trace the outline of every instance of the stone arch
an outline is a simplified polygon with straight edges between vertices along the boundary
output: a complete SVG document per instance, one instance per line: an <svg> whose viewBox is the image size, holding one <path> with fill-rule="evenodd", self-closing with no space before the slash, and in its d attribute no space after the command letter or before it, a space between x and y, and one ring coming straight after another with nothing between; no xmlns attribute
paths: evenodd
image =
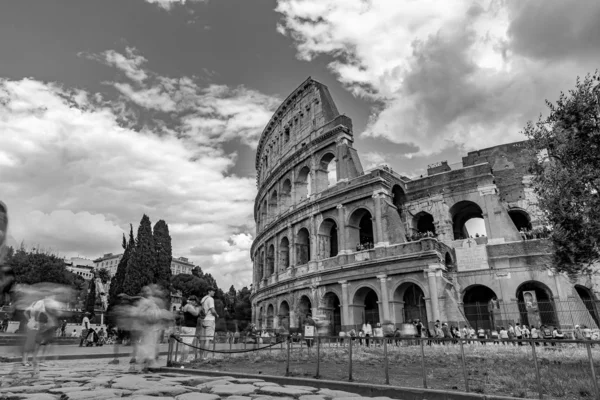
<svg viewBox="0 0 600 400"><path fill-rule="evenodd" d="M374 235L373 218L371 212L366 208L361 207L354 210L350 215L347 226L349 242L349 246L356 246L356 250L372 248L374 241Z"/></svg>
<svg viewBox="0 0 600 400"><path fill-rule="evenodd" d="M479 284L468 286L463 292L463 307L465 316L471 327L477 330L478 328L489 329L494 328L499 321L495 321L495 316L498 315L497 306L497 295L492 289L487 286Z"/></svg>
<svg viewBox="0 0 600 400"><path fill-rule="evenodd" d="M508 211L508 213L511 219L517 230L517 231L521 231L521 229L530 230L532 229L531 219L529 214L525 210L518 208L513 208Z"/></svg>
<svg viewBox="0 0 600 400"><path fill-rule="evenodd" d="M517 301L522 323L529 325L537 325L558 326L558 321L553 294L550 288L542 282L531 280L520 284L516 291Z"/></svg>
<svg viewBox="0 0 600 400"><path fill-rule="evenodd" d="M335 155L330 152L326 152L321 158L319 162L319 168L315 171L316 185L317 191L323 191L337 183L337 161Z"/></svg>
<svg viewBox="0 0 600 400"><path fill-rule="evenodd" d="M271 218L272 219L273 219L277 216L278 212L278 195L277 190L273 190L273 191L269 197L268 202L268 211Z"/></svg>
<svg viewBox="0 0 600 400"><path fill-rule="evenodd" d="M332 218L327 218L320 224L318 235L318 239L319 259L323 259L337 256L339 247L338 240L338 227L336 221Z"/></svg>
<svg viewBox="0 0 600 400"><path fill-rule="evenodd" d="M268 247L267 256L267 267L266 276L268 277L274 274L275 270L274 268L275 256L275 249L273 244L272 244Z"/></svg>
<svg viewBox="0 0 600 400"><path fill-rule="evenodd" d="M451 254L447 251L445 254L444 259L444 263L447 271L450 272L455 272L455 265L454 260Z"/></svg>
<svg viewBox="0 0 600 400"><path fill-rule="evenodd" d="M284 236L281 240L280 242L279 251L279 270L281 271L287 269L290 265L289 241L287 237Z"/></svg>
<svg viewBox="0 0 600 400"><path fill-rule="evenodd" d="M418 212L413 218L413 226L417 233L421 234L425 234L430 231L434 235L436 235L435 221L433 215L425 211Z"/></svg>
<svg viewBox="0 0 600 400"><path fill-rule="evenodd" d="M257 321L258 319L258 325L259 329L261 329L263 328L264 318L264 314L263 316L264 310L262 304L259 308Z"/></svg>
<svg viewBox="0 0 600 400"><path fill-rule="evenodd" d="M325 319L328 323L327 330L327 334L331 336L337 336L342 329L341 314L341 303L340 298L336 292L329 290L324 295L322 301L322 306L321 310L325 316Z"/></svg>
<svg viewBox="0 0 600 400"><path fill-rule="evenodd" d="M285 179L281 185L280 196L279 194L280 199L279 204L280 202L281 211L283 212L289 208L292 204L292 185L290 179Z"/></svg>
<svg viewBox="0 0 600 400"><path fill-rule="evenodd" d="M265 269L264 262L264 250L262 249L260 250L259 251L258 265L259 275L259 280L261 280L265 278L266 277L264 267Z"/></svg>
<svg viewBox="0 0 600 400"><path fill-rule="evenodd" d="M301 201L307 198L311 195L312 190L311 186L312 186L310 169L308 166L304 166L299 170L295 184L296 197L296 201Z"/></svg>
<svg viewBox="0 0 600 400"><path fill-rule="evenodd" d="M282 300L279 305L278 309L279 325L284 327L288 332L290 328L290 308L289 304L287 300Z"/></svg>
<svg viewBox="0 0 600 400"><path fill-rule="evenodd" d="M362 320L362 323L370 322L372 326L379 322L381 322L380 317L381 314L379 305L380 301L380 296L379 292L375 287L368 284L363 284L354 291L353 302L354 322L359 324Z"/></svg>
<svg viewBox="0 0 600 400"><path fill-rule="evenodd" d="M598 311L598 301L596 297L592 291L588 288L584 286L580 285L575 285L574 288L581 300L584 304L586 310L588 311L589 315L595 323L597 327L600 327L600 315ZM583 322L588 326L593 324Z"/></svg>
<svg viewBox="0 0 600 400"><path fill-rule="evenodd" d="M392 195L393 203L396 207L399 215L400 215L401 219L404 219L405 204L407 200L406 194L403 188L399 185L394 185L392 189Z"/></svg>
<svg viewBox="0 0 600 400"><path fill-rule="evenodd" d="M296 263L299 265L307 264L311 260L310 247L310 234L307 228L303 226L298 232L296 236Z"/></svg>
<svg viewBox="0 0 600 400"><path fill-rule="evenodd" d="M274 306L271 304L270 303L267 307L267 317L266 328L270 330L274 328L274 319L275 313Z"/></svg>
<svg viewBox="0 0 600 400"><path fill-rule="evenodd" d="M465 239L480 233L487 235L485 228L485 223L481 207L475 202L465 200L455 203L450 209L450 213L453 224L454 241L455 240Z"/></svg>
<svg viewBox="0 0 600 400"><path fill-rule="evenodd" d="M312 314L312 310L313 304L309 296L305 294L298 297L298 326L303 328L307 313L308 314Z"/></svg>
<svg viewBox="0 0 600 400"><path fill-rule="evenodd" d="M420 320L426 327L428 326L427 307L425 299L426 297L425 291L421 284L413 280L402 280L404 281L398 284L393 293L395 308L394 312L396 321L404 321L404 323L410 323L414 320Z"/></svg>

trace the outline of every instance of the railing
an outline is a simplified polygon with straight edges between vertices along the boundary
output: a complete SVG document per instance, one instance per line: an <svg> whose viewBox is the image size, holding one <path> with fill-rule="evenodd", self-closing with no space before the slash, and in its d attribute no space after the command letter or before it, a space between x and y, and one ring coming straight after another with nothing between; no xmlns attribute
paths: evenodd
<svg viewBox="0 0 600 400"><path fill-rule="evenodd" d="M293 340L288 336L280 336L265 344L254 336L245 336L236 343L232 341L225 342L211 341L208 347L200 347L196 338L188 335L170 337L167 366L181 366L181 349L189 346L195 351L205 351L221 361L215 366L221 371L228 360L226 370L232 372L247 372L248 362L254 368L260 368L263 375L277 375L284 371L286 376L297 376L376 383L408 387L418 387L480 393L489 393L531 398L536 395L542 400L545 396L555 398L600 397L600 391L596 375L597 364L593 356L598 357L600 341L580 340L526 339L517 340L483 339L390 337L366 338L325 336L303 337ZM189 367L211 368L210 359L204 363L195 356ZM184 338L195 340L194 345L184 344Z"/></svg>

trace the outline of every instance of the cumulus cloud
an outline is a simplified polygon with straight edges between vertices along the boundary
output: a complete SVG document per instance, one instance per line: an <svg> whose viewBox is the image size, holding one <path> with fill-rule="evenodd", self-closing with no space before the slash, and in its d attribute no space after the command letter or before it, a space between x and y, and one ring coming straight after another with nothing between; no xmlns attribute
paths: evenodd
<svg viewBox="0 0 600 400"><path fill-rule="evenodd" d="M3 139L0 151L2 199L9 208L12 234L18 241L50 247L65 255L81 255L93 258L107 251L120 251L121 236L132 222L135 228L143 213L149 214L153 222L163 218L170 225L175 256L187 256L213 275L223 285L227 285L235 276L236 284L249 284L251 275L248 246L251 239L249 232L254 230L252 207L256 191L254 179L235 176L229 172L235 161L235 155L225 153L219 146L202 145L192 138L147 128L135 130L119 123L120 116L99 96L32 79L14 80L0 79L0 130ZM193 250L199 247L218 250L205 252ZM234 116L237 109L233 106L230 111Z"/></svg>
<svg viewBox="0 0 600 400"><path fill-rule="evenodd" d="M573 87L576 75L594 71L600 58L599 49L595 44L600 40L600 2L581 2L576 5L559 0L522 2L495 0L470 1L464 0L435 1L387 0L279 0L276 10L283 15L278 30L295 40L299 59L310 60L323 53L334 57L328 67L354 95L370 99L378 103L363 134L370 137L382 137L396 143L410 144L406 154L427 156L458 145L469 149L485 147L524 138L519 133L527 120L536 118L544 107L543 99L555 99L560 91Z"/></svg>
<svg viewBox="0 0 600 400"><path fill-rule="evenodd" d="M169 114L170 119L178 133L200 144L213 146L235 139L252 147L256 147L261 132L279 103L279 99L242 86L235 87L213 84L206 86L199 86L194 77L180 77L176 78L161 76L141 67L146 60L134 48L127 48L124 55L113 50L85 56L115 67L123 72L133 82L107 82L112 86L127 100L142 108ZM145 79L135 79L142 75Z"/></svg>
<svg viewBox="0 0 600 400"><path fill-rule="evenodd" d="M169 10L175 5L183 5L187 3L206 3L209 1L207 0L145 0L146 2L157 5L159 7L165 10Z"/></svg>
<svg viewBox="0 0 600 400"><path fill-rule="evenodd" d="M377 152L368 152L361 155L361 159L365 161L366 163L365 169L371 169L375 167L386 163L386 157L384 154Z"/></svg>

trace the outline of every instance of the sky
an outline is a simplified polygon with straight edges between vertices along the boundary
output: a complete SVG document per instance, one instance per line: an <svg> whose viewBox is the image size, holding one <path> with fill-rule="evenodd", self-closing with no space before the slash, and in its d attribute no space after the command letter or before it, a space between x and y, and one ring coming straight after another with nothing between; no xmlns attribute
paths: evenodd
<svg viewBox="0 0 600 400"><path fill-rule="evenodd" d="M50 249L62 255L92 258L121 251L121 235L137 225L145 212L154 223L163 218L169 224L175 257L186 257L214 276L221 288L249 286L252 274L249 250L255 233L252 211L256 188L254 161L256 145L265 124L282 100L309 76L327 85L340 111L353 119L355 143L365 169L384 163L405 176L416 177L425 173L428 164L444 160L455 164L469 151L524 139L521 132L527 121L536 119L546 111L545 100L555 101L561 92L573 88L577 77L594 72L600 65L600 2L593 0L193 0L22 0L2 3L0 22L0 196L9 209L11 242Z"/></svg>

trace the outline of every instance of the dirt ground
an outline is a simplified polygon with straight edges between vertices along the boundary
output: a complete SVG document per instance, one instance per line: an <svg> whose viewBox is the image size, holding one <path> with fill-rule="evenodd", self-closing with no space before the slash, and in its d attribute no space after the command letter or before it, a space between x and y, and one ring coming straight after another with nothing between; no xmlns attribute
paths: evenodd
<svg viewBox="0 0 600 400"><path fill-rule="evenodd" d="M498 346L464 345L466 371L470 392L503 395L525 398L538 398L538 388L531 346ZM593 398L595 390L591 376L591 370L586 350L567 344L557 348L539 346L536 350L542 387L545 398L554 399L570 399ZM207 360L192 362L189 367L195 368L282 376L286 373L287 355L285 350L271 349L246 354L209 356ZM428 388L464 391L466 387L460 347L456 345L435 345L424 347L425 357L426 384ZM391 385L407 387L423 387L423 363L420 346L391 346L388 350L388 372ZM385 384L385 371L384 352L381 347L354 347L353 352L352 372L354 382ZM319 375L321 379L336 380L349 380L349 355L347 347L325 346L320 350ZM310 378L315 377L317 370L316 350L294 347L290 354L289 375ZM596 372L600 374L600 349L594 348L593 355Z"/></svg>

